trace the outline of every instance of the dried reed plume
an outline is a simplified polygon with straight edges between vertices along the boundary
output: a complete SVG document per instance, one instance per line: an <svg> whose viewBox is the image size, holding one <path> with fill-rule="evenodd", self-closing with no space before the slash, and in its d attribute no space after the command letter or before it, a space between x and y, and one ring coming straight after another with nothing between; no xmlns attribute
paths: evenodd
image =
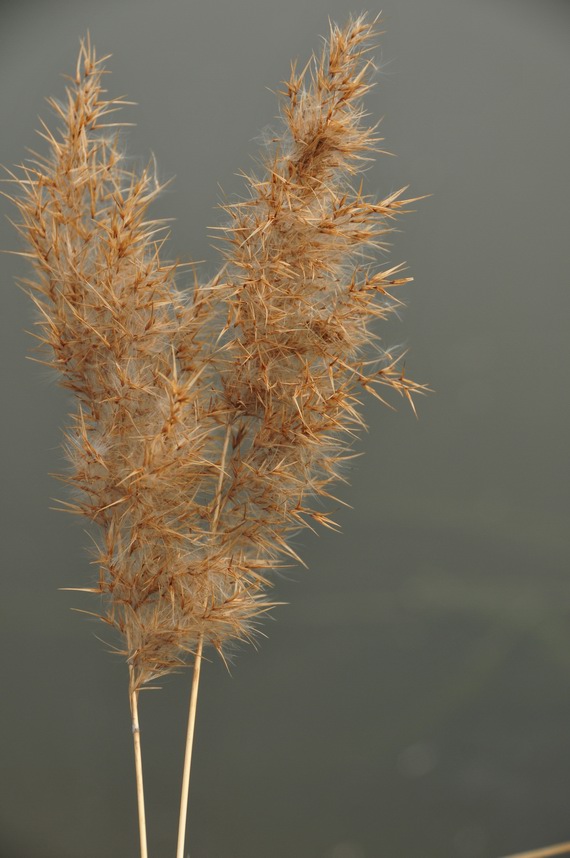
<svg viewBox="0 0 570 858"><path fill-rule="evenodd" d="M210 283L196 284L191 295L176 288L176 265L162 261L164 225L147 217L148 205L160 191L151 166L137 173L124 154L119 125L108 118L128 102L105 95L104 69L88 39L82 43L75 75L69 79L65 101L49 100L60 122L59 130L41 129L49 151L27 162L13 178L18 188L19 230L26 241L36 277L23 282L39 310L38 336L47 363L60 371L63 385L75 393L76 411L66 437L74 499L63 506L97 524L99 582L86 590L103 596L101 619L119 632L130 671L130 694L138 733L136 702L141 686L183 664L207 643L222 653L226 641L250 637L260 614L271 605L265 594L268 571L296 557L287 537L313 522L334 525L319 499L331 500L330 484L341 477L353 437L364 426L359 409L361 392L390 388L409 399L422 388L405 377L398 356L381 348L373 326L399 304L390 291L411 278L400 277L400 266L381 270L373 260L396 215L410 203L399 190L376 202L353 183L379 144L376 128L368 126L362 105L374 67L369 57L376 23L358 16L341 29L333 24L324 50L299 73L294 69L282 95L282 126L263 153L259 175L246 176L247 199L225 206L224 267Z"/></svg>

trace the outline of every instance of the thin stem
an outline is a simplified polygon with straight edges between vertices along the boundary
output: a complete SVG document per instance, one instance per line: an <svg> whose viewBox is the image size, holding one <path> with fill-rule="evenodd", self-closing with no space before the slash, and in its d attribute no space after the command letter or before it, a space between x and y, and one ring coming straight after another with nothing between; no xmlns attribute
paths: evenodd
<svg viewBox="0 0 570 858"><path fill-rule="evenodd" d="M184 763L180 806L178 836L176 858L184 858L184 849L187 817L189 793L190 774L197 705L198 691L204 639L201 634L198 639L191 690ZM216 492L214 513L212 527L212 533L216 533L222 504L222 490L225 471L225 466L231 434L231 425L228 420L220 465L220 470Z"/></svg>
<svg viewBox="0 0 570 858"><path fill-rule="evenodd" d="M228 420L225 437L220 466L220 470L216 492L215 507L212 525L212 533L215 533L218 525L222 502L222 489L225 472L225 466L231 433L231 422Z"/></svg>
<svg viewBox="0 0 570 858"><path fill-rule="evenodd" d="M148 858L144 790L140 730L138 714L138 690L133 690L130 694L130 702L132 718L132 728L134 748L136 781L140 845L140 852L141 858ZM132 668L130 670L132 676Z"/></svg>
<svg viewBox="0 0 570 858"><path fill-rule="evenodd" d="M189 714L182 784L177 847L176 858L184 858L184 849L188 803L191 763L199 684L203 645L203 637L200 635L196 652L190 700Z"/></svg>
<svg viewBox="0 0 570 858"><path fill-rule="evenodd" d="M566 853L570 853L570 842L567 842L522 853L517 853L516 855L508 856L506 858L548 858L548 856L557 856Z"/></svg>

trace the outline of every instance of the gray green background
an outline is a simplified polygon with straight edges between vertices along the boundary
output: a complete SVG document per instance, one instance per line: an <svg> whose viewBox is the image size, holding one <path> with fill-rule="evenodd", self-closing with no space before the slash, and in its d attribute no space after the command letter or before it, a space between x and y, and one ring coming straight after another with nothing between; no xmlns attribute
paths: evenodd
<svg viewBox="0 0 570 858"><path fill-rule="evenodd" d="M419 421L403 403L395 412L367 402L368 427L343 496L355 509L339 511L344 533L299 537L296 544L311 570L294 570L277 582L275 597L291 604L277 609L257 652L245 646L235 657L230 677L216 660L205 665L198 718L188 845L192 858L489 858L570 838L569 410L569 179L570 3L549 0L384 0L379 82L366 104L397 158L382 157L366 175L366 191L383 194L409 183L414 195L433 194L400 224L391 259L407 262L416 282L406 289L407 311L384 330L385 342L407 344L409 373L436 391L418 403ZM2 591L0 630L0 858L135 858L138 846L125 666L98 641L99 626L69 609L93 604L58 587L86 585L93 573L81 524L48 508L64 489L47 475L63 467L59 444L69 404L49 371L28 360L32 308L12 280L29 272L21 258L2 255L1 361ZM87 27L101 53L113 52L109 90L139 103L128 110L130 151L146 159L154 151L162 179L177 177L154 211L174 218L170 255L201 260L205 278L219 262L206 229L219 222L220 187L230 195L241 192L240 168L250 169L259 131L275 121L274 95L294 56L305 59L326 32L328 16L340 23L361 7L345 0L235 0L139 2L23 2L0 5L0 161L9 167L37 145L37 115L49 116L44 96L60 95ZM142 717L152 858L173 855L189 675L174 677L143 700ZM0 223L2 249L18 247L6 218Z"/></svg>

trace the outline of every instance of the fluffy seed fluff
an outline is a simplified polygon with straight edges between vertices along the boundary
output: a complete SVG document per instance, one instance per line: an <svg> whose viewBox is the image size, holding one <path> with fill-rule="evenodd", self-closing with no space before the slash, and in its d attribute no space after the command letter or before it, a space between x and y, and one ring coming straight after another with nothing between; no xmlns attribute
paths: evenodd
<svg viewBox="0 0 570 858"><path fill-rule="evenodd" d="M63 101L49 100L60 122L57 131L42 127L48 153L25 163L13 178L19 191L13 197L36 276L23 282L39 310L38 336L47 363L60 371L63 385L75 394L76 409L66 436L75 499L64 506L97 524L99 582L88 590L103 597L101 619L119 632L131 670L131 691L183 664L201 639L221 652L227 640L249 638L259 617L271 604L266 595L269 571L296 556L288 537L302 526L334 525L319 499L331 499L330 489L351 453L351 441L363 424L359 409L361 392L389 388L408 398L424 389L404 376L399 357L382 349L373 326L399 304L390 292L407 281L399 266L381 270L373 259L395 216L409 204L400 190L377 202L354 183L379 143L375 127L368 127L361 99L371 87L369 51L376 35L375 22L358 16L341 29L333 24L322 52L299 73L294 67L281 95L281 128L263 151L259 175L246 176L246 199L225 206L224 267L211 282L195 285L191 295L177 288L175 265L162 261L164 225L148 217L148 206L160 191L151 167L136 173L124 156L119 125L108 119L127 102L106 97L103 62L86 39Z"/></svg>

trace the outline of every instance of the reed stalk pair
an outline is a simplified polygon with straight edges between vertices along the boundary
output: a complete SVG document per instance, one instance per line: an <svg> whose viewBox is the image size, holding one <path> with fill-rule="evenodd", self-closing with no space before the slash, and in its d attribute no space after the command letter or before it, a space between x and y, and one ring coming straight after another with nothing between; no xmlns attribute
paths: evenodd
<svg viewBox="0 0 570 858"><path fill-rule="evenodd" d="M273 606L267 595L272 570L299 560L289 538L302 527L335 526L325 504L337 504L330 487L343 476L355 436L364 425L360 410L361 394L391 390L409 399L424 388L404 376L400 355L382 347L375 326L402 303L393 291L409 281L399 266L385 267L376 260L395 217L412 203L398 191L378 200L363 193L360 175L378 148L377 125L369 126L362 100L371 87L377 22L361 15L340 28L332 24L322 52L298 72L294 65L281 97L281 127L262 152L257 173L245 176L245 198L224 206L223 265L217 276L186 291L176 284L181 266L165 261L165 225L147 214L160 189L152 165L138 172L127 157L115 113L129 102L106 95L104 62L86 38L63 101L49 99L60 127L40 129L48 153L33 156L10 177L18 189L13 195L34 276L21 282L37 307L37 336L44 362L60 371L61 383L73 393L76 408L64 440L72 471L62 478L73 492L62 507L93 522L98 580L83 589L102 598L96 616L112 630L128 665L142 858L148 856L138 709L142 688L192 661L194 666L176 858L183 858L191 755L202 653L207 646L223 656L230 641L252 639L261 616Z"/></svg>

